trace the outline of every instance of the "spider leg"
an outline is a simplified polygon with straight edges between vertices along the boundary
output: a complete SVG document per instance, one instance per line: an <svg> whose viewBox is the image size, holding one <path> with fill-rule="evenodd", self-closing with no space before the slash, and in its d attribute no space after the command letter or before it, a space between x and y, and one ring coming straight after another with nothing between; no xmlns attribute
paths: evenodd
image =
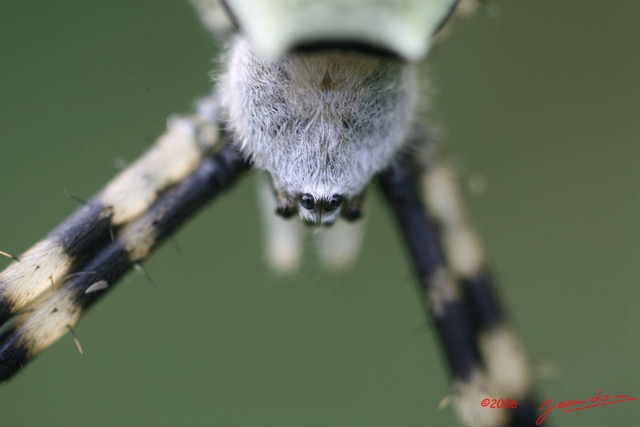
<svg viewBox="0 0 640 427"><path fill-rule="evenodd" d="M14 314L25 307L45 291L59 285L68 274L78 272L80 267L93 257L96 251L113 239L118 230L148 209L162 192L184 179L199 165L201 161L218 143L218 130L212 131L212 126L217 126L215 97L201 100L196 114L188 117L176 117L169 120L166 131L149 150L135 162L109 182L102 191L93 197L42 240L36 244L0 273L0 327Z"/></svg>
<svg viewBox="0 0 640 427"><path fill-rule="evenodd" d="M366 218L362 218L355 221L347 221L343 219L338 219L331 227L324 227L314 231L313 236L314 243L321 262L328 268L333 271L344 271L353 265L359 256L366 229Z"/></svg>
<svg viewBox="0 0 640 427"><path fill-rule="evenodd" d="M284 218L276 213L278 207L271 179L267 174L263 174L258 185L258 201L262 212L263 227L265 235L265 256L270 266L280 273L285 274L290 274L296 271L299 267L303 250L302 243L303 234L302 225L297 218Z"/></svg>
<svg viewBox="0 0 640 427"><path fill-rule="evenodd" d="M61 284L53 295L44 295L28 312L18 315L13 324L0 335L0 380L8 379L34 357L52 344L76 324L82 313L110 289L135 264L146 258L152 250L207 202L231 186L248 166L239 152L231 145L227 145L218 154L206 157L196 169L181 182L164 193L138 217L122 228L115 240L104 245L84 266L84 270L95 272L91 275L74 275L67 281Z"/></svg>
<svg viewBox="0 0 640 427"><path fill-rule="evenodd" d="M0 274L0 327L14 315L14 322L3 330L0 336L0 380L8 378L30 359L57 340L75 324L83 310L113 285L132 266L138 265L159 242L207 201L232 184L241 171L249 167L231 144L225 146L220 137L217 102L214 95L200 101L196 113L190 116L170 118L166 131L148 151L113 179L96 195L42 240L19 257ZM212 153L220 147L218 155Z"/></svg>
<svg viewBox="0 0 640 427"><path fill-rule="evenodd" d="M536 418L533 414L530 384L526 382L526 389L516 396L501 395L507 391L488 366L487 358L499 363L515 354L496 355L503 349L512 350L513 346L505 345L494 348L494 344L501 344L497 336L512 338L503 327L504 317L497 300L493 294L488 276L474 275L472 282L460 280L458 266L451 268L441 241L442 236L437 229L438 224L427 212L421 198L421 192L414 172L420 169L416 161L405 156L400 156L392 166L380 176L379 181L383 193L394 213L410 253L420 284L420 292L438 333L453 379L455 399L459 415L465 426L516 426L533 425ZM491 410L480 406L481 399L490 397L516 399L520 410ZM488 329L489 323L474 325L471 314L481 312L487 323L489 319L494 319L494 328ZM522 361L523 352L516 355ZM439 216L440 221L446 220Z"/></svg>
<svg viewBox="0 0 640 427"><path fill-rule="evenodd" d="M454 170L447 161L437 159L422 176L422 185L424 196L430 215L443 243L443 250L452 272L460 283L471 324L484 362L492 389L501 397L515 399L518 403L518 407L512 411L513 418L524 420L534 419L535 404L532 391L533 383L526 352L513 327L509 324L507 315L504 311L497 292L480 239L466 213L465 207L459 193Z"/></svg>

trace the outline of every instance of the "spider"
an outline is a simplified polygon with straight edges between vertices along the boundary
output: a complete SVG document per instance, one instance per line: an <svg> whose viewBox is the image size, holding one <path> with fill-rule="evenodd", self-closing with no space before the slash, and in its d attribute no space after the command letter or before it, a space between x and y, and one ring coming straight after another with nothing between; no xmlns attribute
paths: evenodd
<svg viewBox="0 0 640 427"><path fill-rule="evenodd" d="M16 316L0 337L1 377L10 378L22 366L74 327L82 312L110 290L125 272L145 259L152 249L207 201L229 187L252 165L269 173L263 192L266 205L283 217L297 216L312 227L356 220L363 214L366 189L376 181L395 214L409 250L453 377L455 402L466 425L523 425L532 421L533 399L524 356L492 290L492 281L474 232L459 202L449 165L432 140L430 128L417 120L415 69L412 63L426 55L427 43L411 45L415 29L423 43L447 31L448 25L473 5L474 1L442 1L429 3L409 2L423 18L418 27L377 37L381 28L358 27L352 19L364 10L371 14L368 23L387 16L390 29L405 15L351 8L331 10L323 19L331 25L307 26L306 5L279 24L254 21L258 14L241 1L228 1L224 6L235 27L226 56L226 68L213 95L203 99L193 115L171 119L163 138L41 242L19 257L5 254L15 260L0 276L0 319L4 322ZM273 262L284 270L295 263L296 249L286 242L297 239L294 219L284 222L267 215L269 230L279 227L279 233L267 234ZM480 409L481 397L506 394L519 400L519 409L510 413ZM220 16L215 3L197 2L203 20L212 27ZM340 263L357 250L357 245L336 259L334 245L320 253L330 263ZM346 235L345 242L357 242L359 236L348 227L326 233L330 240ZM265 23L271 25L268 38L261 32ZM299 140L312 141L305 146L294 145ZM426 191L427 211L421 199ZM325 110L314 108L326 102Z"/></svg>

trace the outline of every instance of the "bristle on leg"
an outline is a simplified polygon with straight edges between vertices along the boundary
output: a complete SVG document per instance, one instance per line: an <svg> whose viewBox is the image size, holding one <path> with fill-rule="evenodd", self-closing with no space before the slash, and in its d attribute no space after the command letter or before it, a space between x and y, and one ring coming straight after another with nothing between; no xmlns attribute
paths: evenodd
<svg viewBox="0 0 640 427"><path fill-rule="evenodd" d="M200 163L218 142L219 138L218 124L210 121L217 120L215 95L201 101L197 113L188 117L177 117L169 120L166 131L148 151L106 185L103 191L88 201L82 201L83 206L47 236L18 258L5 252L0 253L16 261L0 273L0 326L6 322L13 314L22 309L51 287L51 283L60 283L68 274L73 273L90 259L106 244L116 240L119 229L146 211L166 189L185 179Z"/></svg>

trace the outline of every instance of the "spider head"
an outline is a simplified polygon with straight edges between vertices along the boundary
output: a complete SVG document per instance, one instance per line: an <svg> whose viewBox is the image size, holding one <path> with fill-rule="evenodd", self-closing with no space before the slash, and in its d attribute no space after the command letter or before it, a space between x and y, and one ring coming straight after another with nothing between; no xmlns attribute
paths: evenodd
<svg viewBox="0 0 640 427"><path fill-rule="evenodd" d="M298 196L298 211L303 221L309 225L330 225L336 220L340 212L343 197L337 194L327 197L317 197L310 193L304 193Z"/></svg>
<svg viewBox="0 0 640 427"><path fill-rule="evenodd" d="M316 226L321 225L331 226L337 219L340 216L348 220L355 220L361 216L361 198L347 198L343 195L335 194L328 196L320 196L309 193L302 193L290 198L278 196L278 206L276 212L285 218L289 218L298 213L303 221L308 225Z"/></svg>

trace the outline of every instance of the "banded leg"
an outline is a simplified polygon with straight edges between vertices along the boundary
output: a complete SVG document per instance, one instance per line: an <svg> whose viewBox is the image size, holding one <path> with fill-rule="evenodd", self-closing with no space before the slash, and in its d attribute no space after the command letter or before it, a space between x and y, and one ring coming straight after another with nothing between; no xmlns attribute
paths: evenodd
<svg viewBox="0 0 640 427"><path fill-rule="evenodd" d="M24 308L42 293L56 287L70 274L78 271L78 267L92 257L96 250L113 239L118 230L147 210L162 192L186 178L218 144L217 115L217 103L212 96L201 101L196 114L186 117L176 117L169 120L167 130L147 152L107 184L104 189L49 234L0 273L0 326L6 322L11 315Z"/></svg>
<svg viewBox="0 0 640 427"><path fill-rule="evenodd" d="M232 145L227 145L219 154L205 158L197 169L176 186L168 190L140 216L122 228L115 239L96 251L93 256L80 270L88 273L75 275L62 283L54 293L44 296L27 311L17 316L13 324L0 335L0 380L7 380L34 357L52 344L75 325L82 313L118 281L130 268L143 260L169 235L205 204L233 184L240 173L248 168L243 158Z"/></svg>
<svg viewBox="0 0 640 427"><path fill-rule="evenodd" d="M401 157L390 169L380 176L380 184L387 201L391 205L408 247L420 282L420 291L424 296L423 300L435 325L453 377L454 395L459 415L464 424L470 426L516 426L533 425L535 421L529 400L522 402L523 408L517 411L490 411L480 405L482 398L502 398L508 396L498 395L505 390L494 386L495 380L486 366L485 355L503 349L483 346L480 349L475 334L479 331L474 325L471 313L480 309L483 298L489 307L487 312L502 312L490 289L490 283L485 281L480 286L480 295L485 291L489 291L487 298L482 297L470 302L467 286L460 286L456 276L446 261L438 233L424 207L418 185L413 175L417 165ZM500 344L494 340L491 345Z"/></svg>
<svg viewBox="0 0 640 427"><path fill-rule="evenodd" d="M276 214L277 205L271 178L263 173L258 186L258 196L263 224L265 244L265 256L270 266L276 271L282 274L292 274L299 268L303 249L303 235L302 224L295 218L284 218Z"/></svg>
<svg viewBox="0 0 640 427"><path fill-rule="evenodd" d="M313 232L314 244L320 260L330 271L345 271L355 263L360 253L366 230L367 221L366 217L353 221L347 221L343 219L339 219L330 227L324 227Z"/></svg>
<svg viewBox="0 0 640 427"><path fill-rule="evenodd" d="M214 149L225 146L219 137L216 96L211 96L199 102L196 114L169 119L166 131L148 151L106 185L104 189L38 243L19 257L0 274L0 327L16 314L15 322L3 331L0 341L0 380L10 377L20 365L50 345L75 323L81 312L95 297L86 296L111 286L133 264L137 265L162 238L186 219L202 203L233 183L235 176L247 167L232 147L225 147L218 156L213 156ZM194 192L203 198L201 202L190 196ZM204 188L208 178L211 189Z"/></svg>
<svg viewBox="0 0 640 427"><path fill-rule="evenodd" d="M521 424L536 418L534 414L536 406L533 395L533 382L526 353L500 302L479 236L468 218L464 204L459 193L454 171L447 161L432 156L430 164L422 177L422 187L429 212L443 244L444 253L449 263L452 273L460 284L472 326L487 372L491 387L499 397L515 399L519 404L511 413L513 419L521 420Z"/></svg>

